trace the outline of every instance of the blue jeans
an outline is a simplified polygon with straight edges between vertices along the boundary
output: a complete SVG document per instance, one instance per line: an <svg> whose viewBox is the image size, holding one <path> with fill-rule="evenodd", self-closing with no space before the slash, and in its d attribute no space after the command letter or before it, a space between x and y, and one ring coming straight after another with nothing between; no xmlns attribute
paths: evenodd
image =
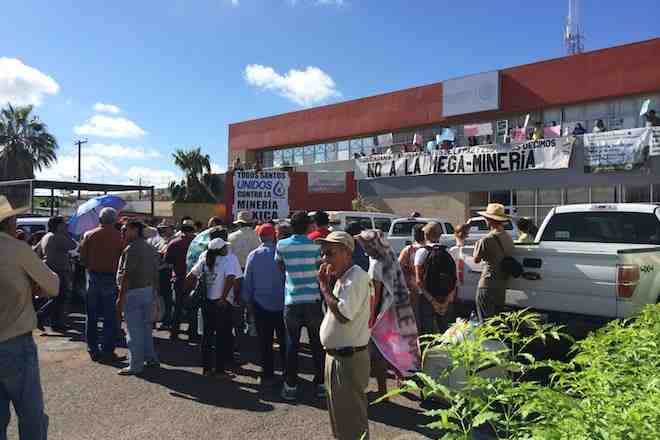
<svg viewBox="0 0 660 440"><path fill-rule="evenodd" d="M130 289L127 292L126 301L124 309L128 331L127 342L129 353L129 369L134 372L139 372L143 371L145 361L157 361L157 357L155 351L153 341L151 314L153 295L153 290L151 286L146 288Z"/></svg>
<svg viewBox="0 0 660 440"><path fill-rule="evenodd" d="M323 314L320 301L312 303L292 305L285 305L283 314L286 332L286 381L287 385L293 387L297 386L298 378L298 356L300 340L301 327L306 327L309 338L315 370L314 384L324 384L324 373L325 353L321 344L319 334L320 326L323 319Z"/></svg>
<svg viewBox="0 0 660 440"><path fill-rule="evenodd" d="M44 411L43 395L41 386L37 350L36 345L31 334L25 334L0 343L0 440L7 440L7 430L10 420L10 410L9 405L11 401L18 417L19 436L21 440L47 440L48 418Z"/></svg>
<svg viewBox="0 0 660 440"><path fill-rule="evenodd" d="M89 272L89 281L86 302L86 339L88 347L88 351L92 354L99 353L98 334L97 328L99 313L103 319L103 329L101 346L103 353L108 354L112 353L115 348L118 336L118 325L116 312L117 289L114 274L109 273Z"/></svg>

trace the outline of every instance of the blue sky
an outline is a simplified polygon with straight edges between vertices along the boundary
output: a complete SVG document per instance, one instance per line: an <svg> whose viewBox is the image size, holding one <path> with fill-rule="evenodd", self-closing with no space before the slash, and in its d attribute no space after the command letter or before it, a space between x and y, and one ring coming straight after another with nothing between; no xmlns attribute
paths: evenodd
<svg viewBox="0 0 660 440"><path fill-rule="evenodd" d="M36 103L35 111L50 127L60 143L59 163L40 176L74 181L77 169L73 141L82 135L90 140L83 153L83 180L119 183L135 181L161 186L180 174L171 162L171 153L177 148L200 146L210 155L216 170L226 169L228 123L440 81L444 79L562 56L564 52L562 37L568 1L543 2L494 1L292 0L138 0L130 1L26 0L3 3L0 19L0 102ZM581 10L587 51L657 37L660 12L648 2L584 1Z"/></svg>

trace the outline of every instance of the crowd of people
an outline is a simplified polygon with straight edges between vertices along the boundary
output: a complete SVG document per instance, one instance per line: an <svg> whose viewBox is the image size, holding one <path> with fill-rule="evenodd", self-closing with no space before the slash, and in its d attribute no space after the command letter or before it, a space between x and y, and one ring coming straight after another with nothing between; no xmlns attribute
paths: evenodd
<svg viewBox="0 0 660 440"><path fill-rule="evenodd" d="M115 353L124 319L129 363L118 371L122 375L137 375L160 366L153 336L154 304L160 296L165 307L160 330L169 330L171 340L179 340L183 325L188 337L180 343L199 343L202 375L231 381L241 349L245 349L246 327L256 329L263 387L278 388L282 399L294 403L299 397L299 366L301 330L304 326L313 358L315 395L327 401L333 434L339 439L356 439L369 432L366 389L371 374L377 379L379 397L386 393L388 370L400 379L406 372L396 370L379 350L370 333L387 297L403 295L412 308L419 335L446 331L454 316L454 307L462 273L463 249L470 230L466 224L455 226L456 245L448 249L440 243L441 226L433 222L414 228L414 241L397 256L379 230L364 231L360 223L352 223L343 231L330 231L327 213L295 212L289 221L256 225L250 212L239 212L233 225L224 226L219 218L210 218L203 234L208 234L208 244L190 269L185 258L198 231L191 218L183 218L176 232L174 225L165 221L152 226L135 219L121 221L112 207L101 210L99 226L83 235L80 245L80 260L87 272L87 292L85 298L86 325L85 336L91 360L116 363L122 360ZM18 408L20 434L32 439L27 433L47 429L32 329L49 323L54 332L67 329L62 307L71 275L63 261L77 244L68 235L63 219L56 217L34 249L16 239L15 215L19 213L0 195L0 240L6 256L0 270L0 362L3 366L0 383L0 420L8 420L9 400ZM492 204L483 213L491 232L476 243L473 257L485 265L475 297L478 318L485 319L503 311L507 277L500 262L513 251L513 241L503 227L509 220L502 205ZM527 241L533 232L533 223L519 223ZM277 377L275 341L279 347L282 376ZM34 312L33 298L51 298ZM198 308L203 318L201 342L197 333ZM97 325L101 317L104 322L100 339ZM29 352L31 356L15 357L19 352Z"/></svg>

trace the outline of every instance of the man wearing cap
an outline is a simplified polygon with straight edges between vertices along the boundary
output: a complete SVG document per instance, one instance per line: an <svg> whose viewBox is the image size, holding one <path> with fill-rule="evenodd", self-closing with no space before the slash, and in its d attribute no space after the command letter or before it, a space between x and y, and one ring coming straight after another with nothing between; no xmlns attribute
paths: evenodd
<svg viewBox="0 0 660 440"><path fill-rule="evenodd" d="M324 385L324 355L319 335L319 331L323 315L318 279L318 269L320 265L320 246L308 239L307 235L309 231L310 219L307 212L297 212L292 216L291 223L293 235L286 239L278 241L275 258L286 276L284 303L284 319L287 336L286 351L286 378L282 390L281 397L285 400L294 402L297 398L298 372L298 353L301 328L306 327L310 342L315 369L314 383L317 387L317 397L322 398L326 395Z"/></svg>
<svg viewBox="0 0 660 440"><path fill-rule="evenodd" d="M243 282L242 291L247 305L255 319L261 354L262 368L262 384L269 386L275 383L274 369L273 336L274 331L280 344L280 352L283 368L285 364L285 329L283 317L285 280L284 275L275 261L275 227L270 224L264 224L256 230L263 244L250 253L247 260Z"/></svg>
<svg viewBox="0 0 660 440"><path fill-rule="evenodd" d="M334 437L343 440L351 440L369 437L366 390L369 382L370 364L368 345L371 334L369 327L371 287L368 274L358 266L353 264L352 255L355 245L354 239L346 232L338 231L330 233L326 238L316 240L323 245L321 252L323 260L319 273L320 287L327 309L320 331L321 341L326 351L325 378L328 397L328 409Z"/></svg>
<svg viewBox="0 0 660 440"><path fill-rule="evenodd" d="M47 439L48 419L45 413L36 345L31 332L36 328L37 319L32 302L33 295L52 297L57 296L59 289L59 278L32 250L27 244L14 238L16 231L16 215L26 212L28 209L14 209L5 196L0 196L0 402L0 438L7 438L7 428L10 418L10 403L14 406L18 419L18 430L20 439Z"/></svg>
<svg viewBox="0 0 660 440"><path fill-rule="evenodd" d="M313 216L313 220L316 226L315 230L308 234L308 238L311 240L315 240L319 238L325 238L330 232L328 228L329 226L329 217L327 213L323 211L316 211Z"/></svg>
<svg viewBox="0 0 660 440"><path fill-rule="evenodd" d="M89 277L87 294L85 303L86 307L86 340L90 357L95 361L102 359L108 361L116 360L114 354L118 333L118 324L115 311L115 305L118 293L115 278L120 257L124 248L120 232L114 227L117 220L117 211L110 207L102 208L99 216L100 226L86 233L81 243L80 252L81 263L86 267ZM99 308L103 319L103 333L101 345L99 350L97 328L99 317Z"/></svg>
<svg viewBox="0 0 660 440"><path fill-rule="evenodd" d="M482 321L503 311L508 276L500 269L500 264L504 257L512 255L514 248L513 240L504 228L509 219L505 212L504 205L494 203L488 205L486 210L478 213L486 219L491 232L476 243L473 254L475 263L484 262L484 267L481 274L475 299L478 318Z"/></svg>
<svg viewBox="0 0 660 440"><path fill-rule="evenodd" d="M181 234L170 242L165 251L165 262L172 265L172 278L176 297L175 308L170 338L174 340L178 339L183 311L186 292L184 283L187 272L186 262L186 258L189 246L195 236L195 227L192 219L187 219L182 222L180 229ZM189 341L199 339L197 332L197 317L195 316L190 319L188 330L188 337Z"/></svg>

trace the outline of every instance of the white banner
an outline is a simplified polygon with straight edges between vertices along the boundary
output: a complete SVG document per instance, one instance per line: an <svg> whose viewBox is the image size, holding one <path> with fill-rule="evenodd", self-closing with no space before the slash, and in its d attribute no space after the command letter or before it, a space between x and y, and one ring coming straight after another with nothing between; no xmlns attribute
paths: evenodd
<svg viewBox="0 0 660 440"><path fill-rule="evenodd" d="M660 127L653 127L650 142L649 156L660 156Z"/></svg>
<svg viewBox="0 0 660 440"><path fill-rule="evenodd" d="M356 159L355 179L364 179L435 174L477 174L515 172L532 170L568 168L575 140L574 136L558 138L526 142L521 144L501 146L492 145L486 146L456 148L446 151L439 150L431 153L406 153L397 156L387 155L377 155Z"/></svg>
<svg viewBox="0 0 660 440"><path fill-rule="evenodd" d="M263 222L279 218L285 218L289 216L289 203L288 199L289 175L285 172L269 172L237 171L234 175L234 198L233 209L234 215L241 211L249 211L253 214L256 221Z"/></svg>
<svg viewBox="0 0 660 440"><path fill-rule="evenodd" d="M608 171L632 170L641 166L647 161L652 131L649 127L632 129L612 131L584 135L584 171L590 173Z"/></svg>

